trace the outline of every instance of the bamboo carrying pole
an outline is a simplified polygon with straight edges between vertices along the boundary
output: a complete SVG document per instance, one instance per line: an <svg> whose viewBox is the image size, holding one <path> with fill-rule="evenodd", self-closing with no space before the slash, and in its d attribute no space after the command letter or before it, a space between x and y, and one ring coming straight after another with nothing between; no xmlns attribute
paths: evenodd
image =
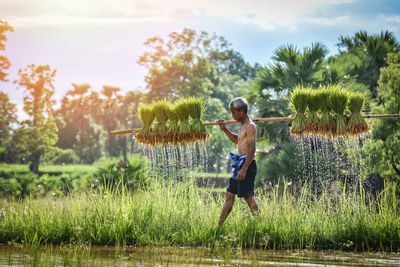
<svg viewBox="0 0 400 267"><path fill-rule="evenodd" d="M294 117L272 117L270 118L258 118L252 119L252 121L257 122L279 121L283 121L294 120ZM380 115L363 115L363 118L394 118L399 117L399 114L384 114ZM112 135L124 134L129 133L134 133L140 130L138 129L128 129L126 130L122 130L110 131L109 133ZM233 120L223 121L224 124L231 124L240 123L239 121ZM206 126L217 125L220 123L216 122L207 122L203 124Z"/></svg>

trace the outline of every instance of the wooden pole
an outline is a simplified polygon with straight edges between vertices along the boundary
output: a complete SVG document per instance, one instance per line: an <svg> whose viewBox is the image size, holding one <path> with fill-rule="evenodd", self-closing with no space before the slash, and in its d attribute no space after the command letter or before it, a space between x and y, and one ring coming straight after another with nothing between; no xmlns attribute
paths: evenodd
<svg viewBox="0 0 400 267"><path fill-rule="evenodd" d="M252 121L257 122L279 121L287 121L294 120L294 117L272 117L270 118L258 118L252 119ZM373 114L369 115L363 115L363 118L395 118L399 117L399 114L384 114L376 115ZM134 133L140 130L138 129L128 129L126 130L122 130L110 131L109 133L112 135L123 134L130 133ZM224 124L231 124L240 123L239 121L233 120L223 121ZM218 125L219 123L215 121L216 122L207 122L203 124L206 126Z"/></svg>

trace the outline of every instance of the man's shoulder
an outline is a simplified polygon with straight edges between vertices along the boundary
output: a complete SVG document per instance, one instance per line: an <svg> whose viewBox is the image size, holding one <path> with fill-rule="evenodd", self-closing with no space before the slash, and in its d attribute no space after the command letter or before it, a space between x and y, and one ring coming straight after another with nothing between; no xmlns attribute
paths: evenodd
<svg viewBox="0 0 400 267"><path fill-rule="evenodd" d="M255 129L256 128L256 124L251 120L250 120L246 128L254 128Z"/></svg>
<svg viewBox="0 0 400 267"><path fill-rule="evenodd" d="M256 130L256 124L252 121L250 120L246 126L245 125L246 131L251 131Z"/></svg>

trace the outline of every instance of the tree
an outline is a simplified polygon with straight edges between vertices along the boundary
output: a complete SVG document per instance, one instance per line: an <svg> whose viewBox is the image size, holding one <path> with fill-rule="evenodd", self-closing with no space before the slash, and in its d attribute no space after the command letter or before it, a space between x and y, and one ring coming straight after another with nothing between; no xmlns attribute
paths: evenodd
<svg viewBox="0 0 400 267"><path fill-rule="evenodd" d="M0 51L4 51L5 49L5 43L7 40L7 36L6 38L5 32L12 32L14 31L13 27L9 26L7 22L5 21L0 20ZM9 60L4 56L0 54L0 81L7 81L7 78L6 80L7 73L5 72L10 66L11 65Z"/></svg>
<svg viewBox="0 0 400 267"><path fill-rule="evenodd" d="M17 112L16 105L10 102L7 94L0 91L0 161L5 161L6 145L10 143L11 135L12 127L11 129L12 124L17 122L17 115L16 117Z"/></svg>
<svg viewBox="0 0 400 267"><path fill-rule="evenodd" d="M396 52L400 50L400 45L394 35L394 34L388 31L383 31L379 34L374 35L370 35L365 31L359 31L352 37L348 37L340 36L338 45L340 54L344 55L348 54L356 56L359 60L353 61L353 67L349 74L356 77L357 82L366 84L374 98L378 97L377 86L381 68L387 66L388 53L392 52Z"/></svg>
<svg viewBox="0 0 400 267"><path fill-rule="evenodd" d="M231 75L237 75L246 80L254 75L254 69L247 63L245 63L241 55L237 52L230 49L230 45L225 39L214 34L210 35L204 31L198 32L188 29L184 29L181 33L173 32L169 34L167 40L157 37L150 38L144 44L149 47L150 51L146 52L139 58L138 63L148 69L148 73L145 78L149 99L158 98L165 98L173 99L179 97L191 95L197 95L208 96L217 91L221 82L220 74L225 72Z"/></svg>
<svg viewBox="0 0 400 267"><path fill-rule="evenodd" d="M82 164L83 153L83 149L84 129L89 127L88 114L88 110L87 106L85 102L85 97L91 87L89 84L73 84L73 89L67 92L67 97L69 94L72 98L69 105L70 117L75 127L78 128L79 148L79 155L80 161Z"/></svg>
<svg viewBox="0 0 400 267"><path fill-rule="evenodd" d="M320 72L319 76L320 76L319 82L324 85L337 84L345 84L354 83L356 80L356 75L352 74L353 66L361 64L361 59L355 55L349 54L343 54L341 55L337 55L329 57L324 63L324 65Z"/></svg>
<svg viewBox="0 0 400 267"><path fill-rule="evenodd" d="M73 88L66 93L61 102L61 106L57 113L65 121L64 125L60 124L59 139L56 145L61 148L66 149L73 148L79 156L80 160L80 163L92 163L101 156L101 144L100 139L102 131L96 130L96 125L94 118L94 114L98 114L100 102L98 95L98 93L89 91L91 87L89 84L76 84L72 83Z"/></svg>
<svg viewBox="0 0 400 267"><path fill-rule="evenodd" d="M120 88L111 86L104 85L101 94L106 98L99 101L99 105L100 109L95 116L96 120L102 125L103 129L107 132L107 136L106 146L109 157L115 157L120 155L120 148L117 146L118 142L116 142L119 137L116 137L109 134L108 133L109 132L116 129L118 125L117 118L118 114L121 109L120 96L118 93L120 92Z"/></svg>
<svg viewBox="0 0 400 267"><path fill-rule="evenodd" d="M380 175L387 180L391 180L400 181L400 123L398 118L393 119L377 120L373 122L372 138L366 144L365 149L373 167L374 172ZM388 66L380 69L381 75L378 82L377 92L382 97L384 104L376 107L374 112L380 114L399 114L400 108L400 81L398 78L400 75L400 52L395 53L389 53L388 58Z"/></svg>
<svg viewBox="0 0 400 267"><path fill-rule="evenodd" d="M289 44L282 46L275 50L272 59L274 63L268 66L260 68L256 76L253 86L256 91L260 93L264 90L272 89L279 94L286 94L292 90L296 85L301 84L308 86L316 85L319 80L318 73L322 70L325 57L328 52L324 45L318 43L314 43L309 47L305 47L302 52L294 46Z"/></svg>
<svg viewBox="0 0 400 267"><path fill-rule="evenodd" d="M48 65L44 66L36 66L32 64L24 69L20 69L18 73L20 79L13 82L16 83L21 87L25 89L24 106L24 110L30 118L22 123L26 130L25 141L25 150L30 162L30 170L35 173L39 173L39 166L41 157L52 150L52 146L57 142L57 132L58 132L52 107L55 102L52 98L55 90L53 85L53 81L57 70L52 70Z"/></svg>

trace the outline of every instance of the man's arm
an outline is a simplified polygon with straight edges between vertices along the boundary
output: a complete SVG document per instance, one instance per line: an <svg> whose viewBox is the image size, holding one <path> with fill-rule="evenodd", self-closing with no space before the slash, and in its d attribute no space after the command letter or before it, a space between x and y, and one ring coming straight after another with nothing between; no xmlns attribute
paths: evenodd
<svg viewBox="0 0 400 267"><path fill-rule="evenodd" d="M221 128L224 132L233 143L238 144L238 135L233 133L227 129L224 123L223 124L224 120L219 120L216 122L219 122L220 130Z"/></svg>
<svg viewBox="0 0 400 267"><path fill-rule="evenodd" d="M246 159L242 166L237 175L237 180L244 180L248 168L253 160L256 150L256 127L254 124L250 124L246 129L247 134L248 146L248 151Z"/></svg>

